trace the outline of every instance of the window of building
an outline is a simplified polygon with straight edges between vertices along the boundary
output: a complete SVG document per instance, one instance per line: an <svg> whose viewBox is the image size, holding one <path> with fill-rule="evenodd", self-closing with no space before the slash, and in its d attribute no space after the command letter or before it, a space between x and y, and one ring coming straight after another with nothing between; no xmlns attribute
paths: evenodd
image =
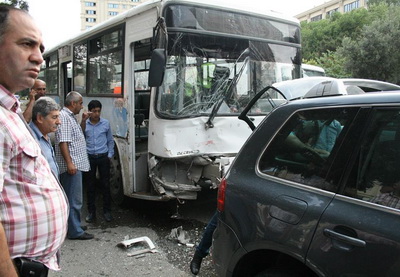
<svg viewBox="0 0 400 277"><path fill-rule="evenodd" d="M86 22L95 23L96 21L96 19L94 18L86 18Z"/></svg>
<svg viewBox="0 0 400 277"><path fill-rule="evenodd" d="M119 5L117 4L109 3L108 6L108 8L113 9L118 9L119 7Z"/></svg>
<svg viewBox="0 0 400 277"><path fill-rule="evenodd" d="M329 18L331 16L333 15L331 14L335 14L333 13L338 12L338 8L331 10L326 13L326 17Z"/></svg>
<svg viewBox="0 0 400 277"><path fill-rule="evenodd" d="M306 185L334 192L337 190L341 175L341 167L346 163L342 163L338 166L333 166L333 161L338 151L358 109L356 108L328 108L330 109L307 110L300 111L293 115L277 134L261 157L259 165L259 169L262 173Z"/></svg>
<svg viewBox="0 0 400 277"><path fill-rule="evenodd" d="M359 8L359 0L358 0L356 1L355 1L351 3L344 5L344 12L349 12L355 9Z"/></svg>
<svg viewBox="0 0 400 277"><path fill-rule="evenodd" d="M96 3L94 2L85 2L85 6L92 7L96 6Z"/></svg>
<svg viewBox="0 0 400 277"><path fill-rule="evenodd" d="M108 13L109 16L114 16L118 15L118 12L113 11L111 11L109 12Z"/></svg>
<svg viewBox="0 0 400 277"><path fill-rule="evenodd" d="M86 10L86 14L93 15L97 14L96 13L96 11L94 10Z"/></svg>
<svg viewBox="0 0 400 277"><path fill-rule="evenodd" d="M322 14L320 15L318 15L311 18L311 21L317 21L322 20Z"/></svg>

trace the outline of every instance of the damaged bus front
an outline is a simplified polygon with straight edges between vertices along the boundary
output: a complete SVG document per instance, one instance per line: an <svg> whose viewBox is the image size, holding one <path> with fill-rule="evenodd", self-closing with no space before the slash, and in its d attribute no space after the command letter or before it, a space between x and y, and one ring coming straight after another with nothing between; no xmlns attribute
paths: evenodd
<svg viewBox="0 0 400 277"><path fill-rule="evenodd" d="M251 133L251 129L243 122L238 120L238 116L257 92L263 88L282 79L294 79L300 77L300 33L298 23L271 13L266 14L209 6L170 3L164 10L163 17L165 21L165 39L159 41L165 48L165 67L162 71L154 74L150 68L150 79L157 74L163 75L162 82L153 88L151 92L148 132L148 172L155 194L168 199L196 199L197 193L204 188L217 188L220 179L229 167L236 154ZM253 108L250 113L253 122L257 125L273 107L267 100L264 104ZM283 72L279 70L283 64L290 69Z"/></svg>

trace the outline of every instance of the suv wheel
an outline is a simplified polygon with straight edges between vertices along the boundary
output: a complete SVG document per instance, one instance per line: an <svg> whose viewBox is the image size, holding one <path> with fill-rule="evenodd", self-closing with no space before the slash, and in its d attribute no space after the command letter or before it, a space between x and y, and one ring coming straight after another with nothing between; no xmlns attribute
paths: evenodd
<svg viewBox="0 0 400 277"><path fill-rule="evenodd" d="M274 267L276 268L270 268L265 270L261 272L256 274L255 277L301 277L302 275L295 271L289 269L283 268L278 268Z"/></svg>

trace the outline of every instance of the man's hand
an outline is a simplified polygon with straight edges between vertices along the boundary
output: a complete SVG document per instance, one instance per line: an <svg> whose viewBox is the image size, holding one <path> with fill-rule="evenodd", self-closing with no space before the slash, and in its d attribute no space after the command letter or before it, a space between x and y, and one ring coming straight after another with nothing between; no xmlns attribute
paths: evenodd
<svg viewBox="0 0 400 277"><path fill-rule="evenodd" d="M90 116L92 113L93 112L83 112L82 117L82 121L86 121Z"/></svg>
<svg viewBox="0 0 400 277"><path fill-rule="evenodd" d="M29 93L29 94L28 98L29 96L29 101L35 101L35 96L36 98L37 93L35 89L31 89Z"/></svg>
<svg viewBox="0 0 400 277"><path fill-rule="evenodd" d="M77 173L77 169L74 163L71 162L67 164L67 170L68 174L73 175L75 175Z"/></svg>

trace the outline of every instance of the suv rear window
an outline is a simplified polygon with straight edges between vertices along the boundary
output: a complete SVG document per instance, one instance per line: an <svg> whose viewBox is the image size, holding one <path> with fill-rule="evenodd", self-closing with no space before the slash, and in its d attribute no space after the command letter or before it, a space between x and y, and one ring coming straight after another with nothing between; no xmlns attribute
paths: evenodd
<svg viewBox="0 0 400 277"><path fill-rule="evenodd" d="M331 171L331 166L337 151L358 109L356 108L326 108L324 109L303 110L294 114L279 131L267 148L260 159L259 168L260 172L273 176L329 191L336 192L341 172Z"/></svg>
<svg viewBox="0 0 400 277"><path fill-rule="evenodd" d="M366 134L362 137L360 150L357 155L349 178L346 183L347 183L344 193L347 196L393 208L400 209L400 109L389 108L381 109L375 110L369 123Z"/></svg>

